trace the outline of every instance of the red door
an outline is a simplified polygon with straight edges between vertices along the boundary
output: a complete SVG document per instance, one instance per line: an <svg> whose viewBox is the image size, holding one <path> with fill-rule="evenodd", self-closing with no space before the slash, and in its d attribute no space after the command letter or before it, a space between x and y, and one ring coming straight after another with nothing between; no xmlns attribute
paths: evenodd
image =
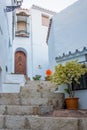
<svg viewBox="0 0 87 130"><path fill-rule="evenodd" d="M17 51L15 54L15 73L18 74L22 74L26 75L26 54L25 53L21 51Z"/></svg>

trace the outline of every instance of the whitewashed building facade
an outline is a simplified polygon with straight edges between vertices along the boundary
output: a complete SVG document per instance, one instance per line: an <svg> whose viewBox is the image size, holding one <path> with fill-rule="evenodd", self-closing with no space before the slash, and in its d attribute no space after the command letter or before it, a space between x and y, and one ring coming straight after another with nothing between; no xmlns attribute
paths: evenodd
<svg viewBox="0 0 87 130"><path fill-rule="evenodd" d="M0 2L0 17L2 17L2 19L0 21L0 39L2 39L2 41L0 43L0 68L0 92L19 92L20 88L20 86L24 85L25 81L24 75L27 75L31 80L33 76L37 75L41 75L42 77L44 80L46 68L47 70L48 68L48 46L46 42L46 38L48 30L49 22L50 18L56 13L39 7L34 5L28 10L29 9L25 9L19 8L13 11L6 11L6 7L9 6L13 8L13 7L18 5L24 1L22 0L5 0L2 2Z"/></svg>
<svg viewBox="0 0 87 130"><path fill-rule="evenodd" d="M12 1L11 0L7 1L8 0L2 0L4 1L0 1L0 91L2 88L2 84L5 80L6 74L9 70L9 61L10 57L9 59L10 55L10 49L12 42L11 38L12 40L12 35L10 35L10 31L11 33L13 32L9 30L9 22L8 15L6 11L6 6L8 5L12 5ZM9 16L10 19L12 15L12 11Z"/></svg>
<svg viewBox="0 0 87 130"><path fill-rule="evenodd" d="M17 2L19 1L15 0L2 0L4 1L0 1L0 92L4 92L6 80L7 79L7 75L11 73L12 69L12 44L14 32L14 12L16 11L11 11L10 9L11 9L15 6L17 6ZM8 10L7 6L11 7L8 9L10 10ZM20 1L21 3L21 0Z"/></svg>
<svg viewBox="0 0 87 130"><path fill-rule="evenodd" d="M22 74L27 75L31 80L33 76L37 75L41 75L43 80L44 78L46 69L48 69L48 46L46 42L46 38L48 30L49 20L49 19L56 13L39 7L34 5L28 10L29 9L18 9L16 10L15 23L15 35L13 43L13 64L12 73L18 74Z"/></svg>
<svg viewBox="0 0 87 130"><path fill-rule="evenodd" d="M78 62L87 64L87 0L79 0L72 5L68 7L59 13L57 14L53 17L49 32L48 38L49 54L49 60L50 68L53 69L56 64L65 64L67 61L78 60ZM87 108L87 103L85 102L87 98L87 89L83 90L80 90L76 91L76 94L79 98L80 96L80 108Z"/></svg>

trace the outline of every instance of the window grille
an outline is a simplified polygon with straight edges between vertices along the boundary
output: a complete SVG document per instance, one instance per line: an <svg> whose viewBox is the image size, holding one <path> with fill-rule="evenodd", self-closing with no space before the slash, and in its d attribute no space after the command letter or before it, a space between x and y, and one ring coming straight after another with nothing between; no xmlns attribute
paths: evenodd
<svg viewBox="0 0 87 130"><path fill-rule="evenodd" d="M81 78L79 80L80 84L76 84L74 81L72 84L72 89L75 90L83 90L87 89L87 72L85 75L81 76Z"/></svg>

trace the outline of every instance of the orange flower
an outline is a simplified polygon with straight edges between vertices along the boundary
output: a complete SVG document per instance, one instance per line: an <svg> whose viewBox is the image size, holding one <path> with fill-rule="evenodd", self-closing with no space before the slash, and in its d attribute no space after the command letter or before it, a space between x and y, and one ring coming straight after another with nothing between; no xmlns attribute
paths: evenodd
<svg viewBox="0 0 87 130"><path fill-rule="evenodd" d="M52 72L49 68L47 71L46 69L46 74L47 76L51 76L52 74Z"/></svg>

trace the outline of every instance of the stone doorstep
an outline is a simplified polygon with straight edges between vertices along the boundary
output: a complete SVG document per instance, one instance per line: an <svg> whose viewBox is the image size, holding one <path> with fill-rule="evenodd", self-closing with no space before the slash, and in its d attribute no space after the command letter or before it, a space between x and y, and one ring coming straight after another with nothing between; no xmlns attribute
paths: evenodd
<svg viewBox="0 0 87 130"><path fill-rule="evenodd" d="M0 129L8 129L17 130L19 129L24 130L24 129L28 130L26 129L31 130L87 130L86 127L87 129L87 118L79 118L63 117L47 117L31 116L16 116L4 115L0 115Z"/></svg>
<svg viewBox="0 0 87 130"><path fill-rule="evenodd" d="M3 115L43 115L50 114L53 110L53 106L28 106L14 105L0 105L0 114Z"/></svg>

